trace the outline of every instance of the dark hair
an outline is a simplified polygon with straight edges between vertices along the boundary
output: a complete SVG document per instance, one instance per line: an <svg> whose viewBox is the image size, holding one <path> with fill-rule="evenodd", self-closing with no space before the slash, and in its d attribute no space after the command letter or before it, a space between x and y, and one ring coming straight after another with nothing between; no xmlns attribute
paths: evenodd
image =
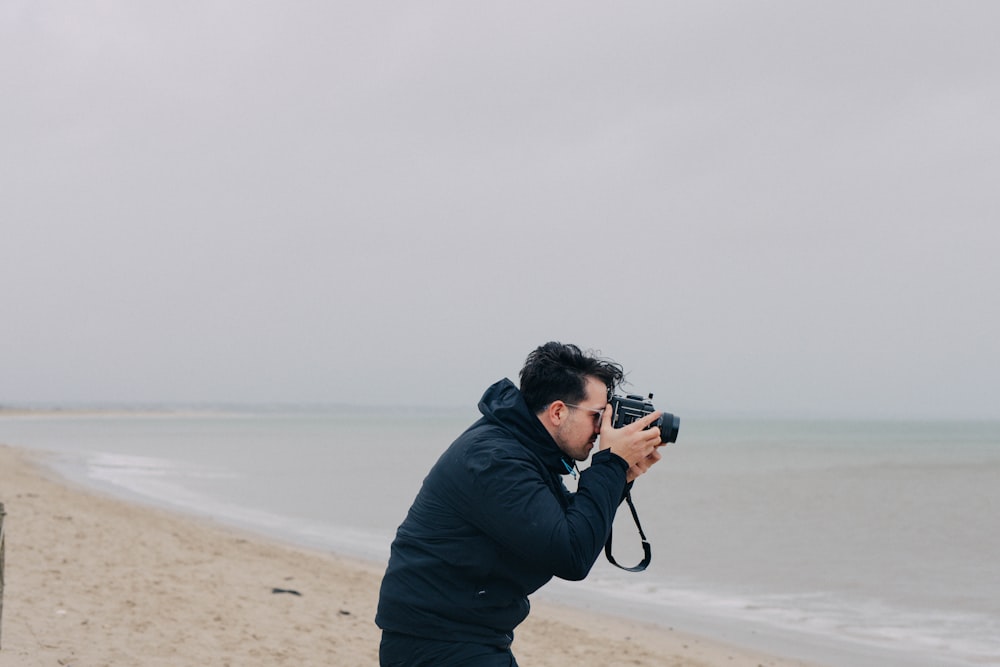
<svg viewBox="0 0 1000 667"><path fill-rule="evenodd" d="M575 345L549 341L530 352L520 373L520 389L527 406L534 414L557 399L576 403L586 399L586 378L595 377L607 386L609 400L614 388L624 380L623 368L615 362L597 357L590 352L585 353Z"/></svg>

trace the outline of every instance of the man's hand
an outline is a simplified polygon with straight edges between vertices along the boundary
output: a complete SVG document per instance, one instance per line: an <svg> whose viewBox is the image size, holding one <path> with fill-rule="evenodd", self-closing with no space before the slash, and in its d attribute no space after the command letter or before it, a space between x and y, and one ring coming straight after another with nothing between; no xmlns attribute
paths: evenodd
<svg viewBox="0 0 1000 667"><path fill-rule="evenodd" d="M646 429L647 427L659 418L661 413L656 411L620 429L613 428L611 410L605 410L600 432L600 449L609 449L630 464L626 479L631 482L646 471L662 457L656 449L661 444L659 428Z"/></svg>
<svg viewBox="0 0 1000 667"><path fill-rule="evenodd" d="M627 482L633 482L639 476L648 471L651 466L660 460L662 456L658 449L659 445L653 452L644 459L632 465L627 472Z"/></svg>

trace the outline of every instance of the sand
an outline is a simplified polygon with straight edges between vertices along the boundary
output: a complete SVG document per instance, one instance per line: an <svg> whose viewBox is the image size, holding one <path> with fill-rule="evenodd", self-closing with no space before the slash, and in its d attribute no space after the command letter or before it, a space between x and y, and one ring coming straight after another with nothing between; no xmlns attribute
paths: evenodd
<svg viewBox="0 0 1000 667"><path fill-rule="evenodd" d="M5 504L6 563L0 631L0 666L69 667L191 665L306 665L377 666L380 632L373 621L383 566L287 545L201 519L128 502L72 485L39 463L39 454L0 445L0 503ZM758 666L789 667L806 663L759 654L654 626L535 601L530 618L517 629L514 650L521 667L563 666Z"/></svg>

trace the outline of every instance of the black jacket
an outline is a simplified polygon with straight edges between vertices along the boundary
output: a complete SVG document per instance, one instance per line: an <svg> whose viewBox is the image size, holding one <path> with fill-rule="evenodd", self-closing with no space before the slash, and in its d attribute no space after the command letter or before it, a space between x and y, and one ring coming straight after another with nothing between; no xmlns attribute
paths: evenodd
<svg viewBox="0 0 1000 667"><path fill-rule="evenodd" d="M555 576L571 580L583 579L599 556L626 488L627 462L605 450L595 453L590 466L581 473L577 492L569 494L560 477L568 472L563 454L511 381L505 379L488 388L479 405L483 417L462 434L434 464L392 544L390 559L381 586L376 622L384 630L440 640L477 642L507 646L512 642L513 630L529 613L528 596Z"/></svg>

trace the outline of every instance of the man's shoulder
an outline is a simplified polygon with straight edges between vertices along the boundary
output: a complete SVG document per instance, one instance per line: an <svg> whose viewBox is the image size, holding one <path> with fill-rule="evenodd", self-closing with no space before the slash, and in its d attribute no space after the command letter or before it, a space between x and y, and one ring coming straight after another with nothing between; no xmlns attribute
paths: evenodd
<svg viewBox="0 0 1000 667"><path fill-rule="evenodd" d="M463 467L479 469L502 465L506 462L512 464L529 464L533 467L539 466L540 462L530 449L513 434L501 426L487 422L482 422L475 425L460 436L451 446L446 454L445 458Z"/></svg>

